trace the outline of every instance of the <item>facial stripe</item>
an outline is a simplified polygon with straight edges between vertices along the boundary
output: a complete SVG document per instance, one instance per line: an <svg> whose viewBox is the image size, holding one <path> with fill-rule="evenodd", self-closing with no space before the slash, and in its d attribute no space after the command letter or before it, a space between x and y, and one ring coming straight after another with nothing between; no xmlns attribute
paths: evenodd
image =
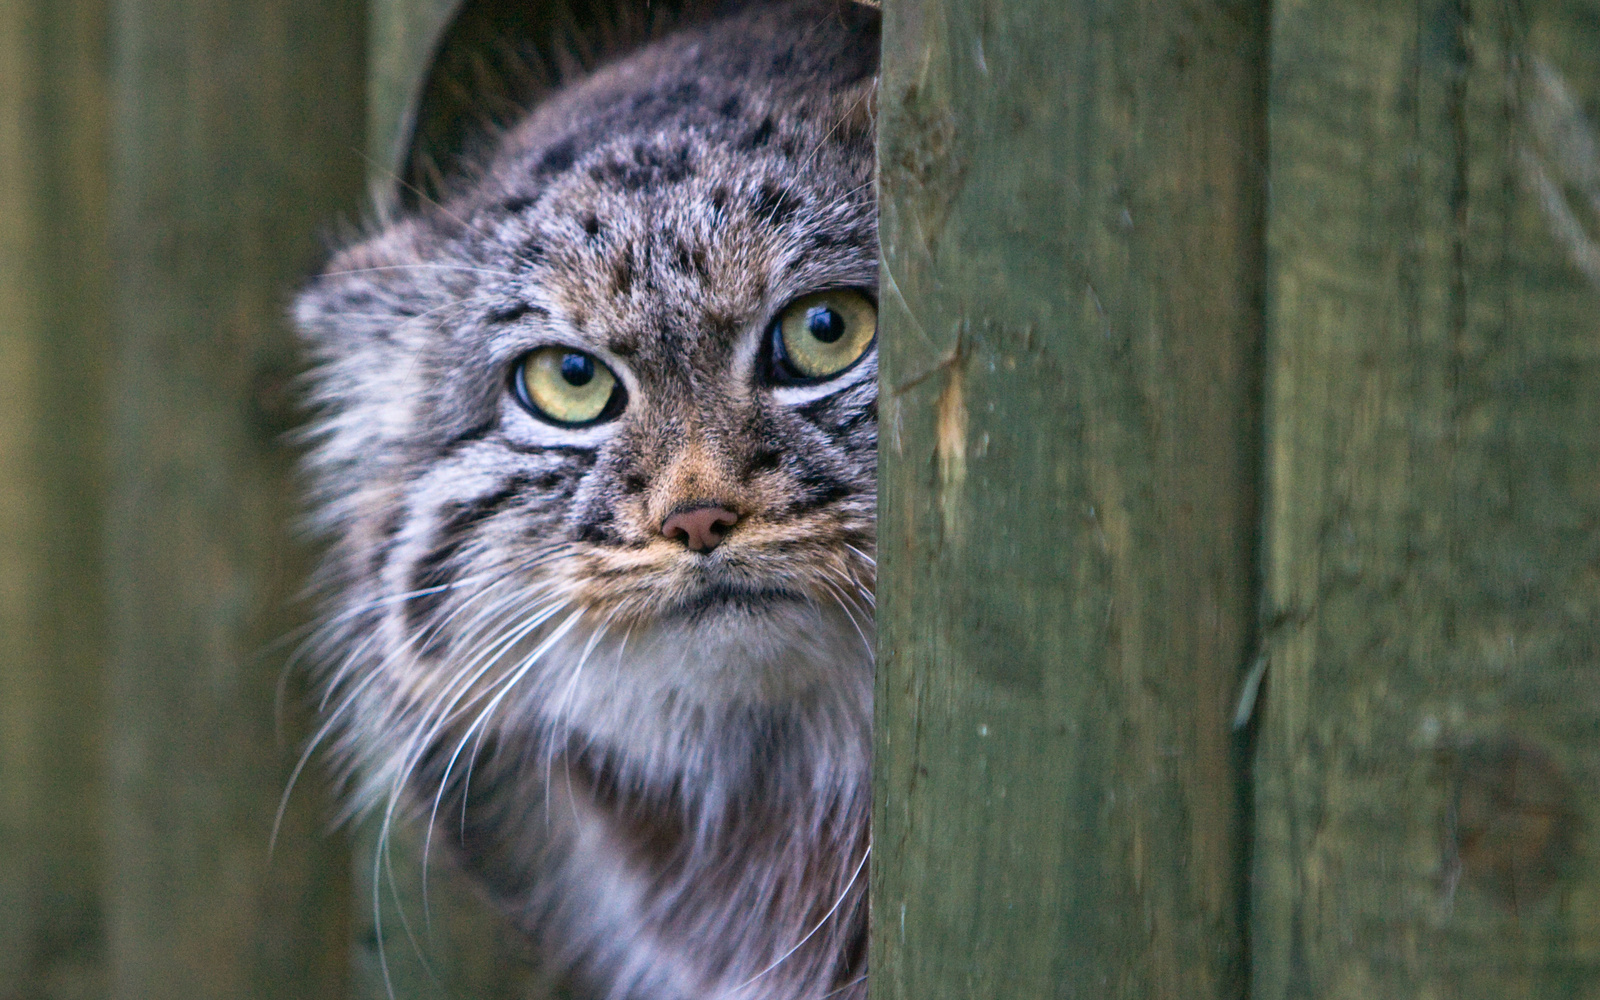
<svg viewBox="0 0 1600 1000"><path fill-rule="evenodd" d="M471 541L474 529L518 500L530 486L530 478L519 473L490 493L470 501L448 503L440 512L448 515L434 534L432 546L412 567L410 582L412 591L420 592L406 602L406 619L413 629L420 631L435 617L448 596L448 588L454 584L458 567L454 565L458 557Z"/></svg>

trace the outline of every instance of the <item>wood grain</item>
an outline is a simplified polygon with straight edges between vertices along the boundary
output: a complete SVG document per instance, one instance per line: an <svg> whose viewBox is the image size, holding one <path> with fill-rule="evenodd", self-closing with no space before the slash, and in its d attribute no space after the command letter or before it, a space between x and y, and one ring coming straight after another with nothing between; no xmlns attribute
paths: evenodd
<svg viewBox="0 0 1600 1000"><path fill-rule="evenodd" d="M368 84L367 90L368 184L373 203L392 213L399 203L397 184L406 166L413 133L416 107L442 37L465 0L371 0L369 7Z"/></svg>
<svg viewBox="0 0 1600 1000"><path fill-rule="evenodd" d="M101 996L106 988L102 786L104 762L106 628L100 529L108 489L103 471L110 312L107 236L108 180L106 3L96 0L20 0L0 5L0 860L0 998L50 1000Z"/></svg>
<svg viewBox="0 0 1600 1000"><path fill-rule="evenodd" d="M1253 3L887 2L879 143L882 209L879 659L871 987L875 998L1238 997L1247 977L1241 931L1242 847L1239 752L1228 725L1251 630L1261 271L1264 17Z"/></svg>
<svg viewBox="0 0 1600 1000"><path fill-rule="evenodd" d="M1258 769L1254 997L1589 998L1600 996L1600 874L1593 837L1600 759L1600 341L1600 63L1600 20L1593 2L1364 2L1325 4L1286 0L1276 5L1272 35L1268 512L1265 551L1271 661Z"/></svg>

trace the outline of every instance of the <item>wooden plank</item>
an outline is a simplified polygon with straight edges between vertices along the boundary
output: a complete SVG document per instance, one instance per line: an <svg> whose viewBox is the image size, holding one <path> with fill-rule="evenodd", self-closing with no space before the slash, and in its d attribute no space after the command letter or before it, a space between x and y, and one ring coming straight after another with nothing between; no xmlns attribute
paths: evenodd
<svg viewBox="0 0 1600 1000"><path fill-rule="evenodd" d="M1238 997L1244 985L1238 761L1228 722L1255 611L1251 569L1259 316L1264 19L1256 4L1163 2L889 0L880 122L883 270L877 789L874 815L872 993L875 998Z"/></svg>
<svg viewBox="0 0 1600 1000"><path fill-rule="evenodd" d="M1264 554L1272 658L1259 764L1253 997L1594 998L1600 991L1600 869L1595 850L1600 752L1600 182L1600 18L1589 0L1279 2L1272 27L1268 522Z"/></svg>
<svg viewBox="0 0 1600 1000"><path fill-rule="evenodd" d="M98 529L107 493L102 471L108 330L106 4L101 0L27 0L0 5L0 859L0 996L57 999L102 996L106 983L101 851L105 656L105 611Z"/></svg>
<svg viewBox="0 0 1600 1000"><path fill-rule="evenodd" d="M290 378L299 361L283 315L292 287L319 263L318 230L355 211L363 173L364 4L357 0L126 0L115 5L112 135L116 340L111 377L113 487L108 525L113 650L109 839L113 995L126 998L337 997L347 992L348 853L339 839L326 837L327 798L313 777L296 790L270 858L267 837L304 729L293 682L281 717L276 705L290 637L305 609L289 607L304 581L309 559L292 538L299 505L285 433L294 423Z"/></svg>

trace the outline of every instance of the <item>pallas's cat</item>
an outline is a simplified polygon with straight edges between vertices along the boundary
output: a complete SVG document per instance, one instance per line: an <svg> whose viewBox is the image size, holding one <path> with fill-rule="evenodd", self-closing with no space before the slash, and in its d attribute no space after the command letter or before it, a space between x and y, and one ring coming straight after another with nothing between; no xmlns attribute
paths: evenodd
<svg viewBox="0 0 1600 1000"><path fill-rule="evenodd" d="M298 298L295 316L314 354L310 470L317 522L327 531L326 739L349 774L352 809L422 817L509 917L566 969L583 996L645 999L864 997L876 482L876 224L873 137L878 12L846 0L759 3L661 40L562 88L502 137L491 158L447 195L341 252Z"/></svg>

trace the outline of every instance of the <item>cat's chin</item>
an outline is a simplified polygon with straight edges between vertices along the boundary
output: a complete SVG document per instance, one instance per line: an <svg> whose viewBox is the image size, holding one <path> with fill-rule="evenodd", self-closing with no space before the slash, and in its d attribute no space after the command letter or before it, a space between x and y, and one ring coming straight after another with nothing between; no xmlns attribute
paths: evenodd
<svg viewBox="0 0 1600 1000"><path fill-rule="evenodd" d="M806 728L831 731L824 743L862 745L870 731L873 635L871 618L787 591L719 586L643 622L602 632L577 627L546 652L549 668L525 688L522 710L542 719L544 729L577 733L630 754L658 761L701 754L693 744L727 738L717 730L747 718L787 716Z"/></svg>
<svg viewBox="0 0 1600 1000"><path fill-rule="evenodd" d="M812 603L806 595L789 589L753 586L734 582L712 582L696 589L660 609L656 617L661 624L681 621L697 625L723 618L733 622L748 622L759 628L763 619L770 617L787 618L795 606Z"/></svg>

